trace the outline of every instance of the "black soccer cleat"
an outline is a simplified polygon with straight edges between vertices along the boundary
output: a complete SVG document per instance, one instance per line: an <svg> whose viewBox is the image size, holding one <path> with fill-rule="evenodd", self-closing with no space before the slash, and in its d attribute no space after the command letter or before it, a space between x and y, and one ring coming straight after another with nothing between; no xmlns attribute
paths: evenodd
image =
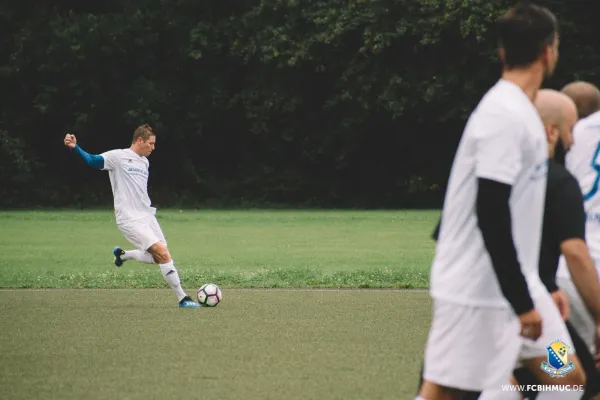
<svg viewBox="0 0 600 400"><path fill-rule="evenodd" d="M118 247L118 246L113 249L113 253L114 257L115 257L114 262L117 267L121 267L125 261L120 258L125 254L125 251Z"/></svg>

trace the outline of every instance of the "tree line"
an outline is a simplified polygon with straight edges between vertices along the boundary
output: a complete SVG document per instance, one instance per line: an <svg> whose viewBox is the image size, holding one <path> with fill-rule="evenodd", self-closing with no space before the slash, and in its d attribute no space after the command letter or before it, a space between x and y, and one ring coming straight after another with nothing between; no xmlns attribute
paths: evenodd
<svg viewBox="0 0 600 400"><path fill-rule="evenodd" d="M157 149L152 156L149 187L152 199L159 207L246 206L336 207L439 207L452 159L467 117L484 92L498 79L500 68L494 44L493 20L515 3L511 1L451 0L247 0L210 2L187 0L140 0L92 2L65 0L48 3L24 0L0 2L0 78L3 90L0 96L0 207L89 207L110 205L112 197L106 174L86 168L62 146L64 133L76 133L80 145L91 154L128 146L135 126L148 122L157 130ZM557 88L575 79L597 81L600 74L600 30L582 1L539 1L559 16L561 41L559 68L545 86Z"/></svg>

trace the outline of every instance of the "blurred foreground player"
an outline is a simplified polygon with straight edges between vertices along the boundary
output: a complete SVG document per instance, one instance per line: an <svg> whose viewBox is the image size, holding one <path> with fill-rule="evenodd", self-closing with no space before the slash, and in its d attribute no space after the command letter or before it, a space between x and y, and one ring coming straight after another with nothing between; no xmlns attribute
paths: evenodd
<svg viewBox="0 0 600 400"><path fill-rule="evenodd" d="M548 10L531 4L521 4L508 11L498 22L500 53L504 66L502 79L487 92L469 119L453 164L443 209L435 258L432 266L430 291L434 301L433 319L425 352L424 378L418 399L477 399L484 390L490 394L510 382L511 372L519 359L539 366L547 357L546 346L560 336L572 348L566 327L550 295L541 281L538 268L548 157L543 124L532 102L544 79L553 73L558 57L558 38L556 17ZM584 380L577 358L573 355L575 370L564 378L564 384L581 384ZM580 398L567 394L563 399Z"/></svg>

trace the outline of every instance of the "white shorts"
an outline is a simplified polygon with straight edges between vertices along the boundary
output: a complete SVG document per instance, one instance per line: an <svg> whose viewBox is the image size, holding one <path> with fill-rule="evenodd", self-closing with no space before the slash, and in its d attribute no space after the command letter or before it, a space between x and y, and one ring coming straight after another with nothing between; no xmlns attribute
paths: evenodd
<svg viewBox="0 0 600 400"><path fill-rule="evenodd" d="M119 229L127 240L139 250L146 252L153 244L160 242L166 246L167 244L165 237L155 216L149 214L149 216L136 220L118 224Z"/></svg>
<svg viewBox="0 0 600 400"><path fill-rule="evenodd" d="M425 353L423 377L427 380L442 386L470 391L482 391L486 389L495 389L508 382L520 353L522 342L519 335L520 325L518 318L510 309L468 306L440 300L434 300L433 317Z"/></svg>
<svg viewBox="0 0 600 400"><path fill-rule="evenodd" d="M569 320L592 354L595 354L595 345L594 341L595 335L595 324L593 319L582 299L578 291L570 278L565 278L557 277L557 285L568 295L570 306L570 316Z"/></svg>
<svg viewBox="0 0 600 400"><path fill-rule="evenodd" d="M570 347L568 354L573 354L575 350L567 328L554 301L549 292L545 291L537 295L533 300L535 307L542 319L542 335L535 341L522 338L523 344L519 358L522 361L540 357L547 357L548 353L547 346L558 339Z"/></svg>
<svg viewBox="0 0 600 400"><path fill-rule="evenodd" d="M507 383L514 370L522 361L540 357L547 357L548 353L546 347L557 339L570 346L570 353L575 352L565 324L549 293L545 292L534 299L534 304L542 319L542 336L536 341L527 340L520 335L520 321L511 309L470 306L439 300L434 300L433 320L425 352L424 379L442 386L470 391L496 390Z"/></svg>

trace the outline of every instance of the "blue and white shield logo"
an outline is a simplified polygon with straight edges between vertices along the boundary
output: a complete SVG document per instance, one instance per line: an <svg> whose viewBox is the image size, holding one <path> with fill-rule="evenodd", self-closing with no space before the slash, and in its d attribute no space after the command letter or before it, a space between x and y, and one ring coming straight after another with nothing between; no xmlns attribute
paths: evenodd
<svg viewBox="0 0 600 400"><path fill-rule="evenodd" d="M568 352L570 347L558 339L546 347L547 353L547 362L541 362L541 369L553 377L562 377L574 370L575 367L573 362L568 363Z"/></svg>

